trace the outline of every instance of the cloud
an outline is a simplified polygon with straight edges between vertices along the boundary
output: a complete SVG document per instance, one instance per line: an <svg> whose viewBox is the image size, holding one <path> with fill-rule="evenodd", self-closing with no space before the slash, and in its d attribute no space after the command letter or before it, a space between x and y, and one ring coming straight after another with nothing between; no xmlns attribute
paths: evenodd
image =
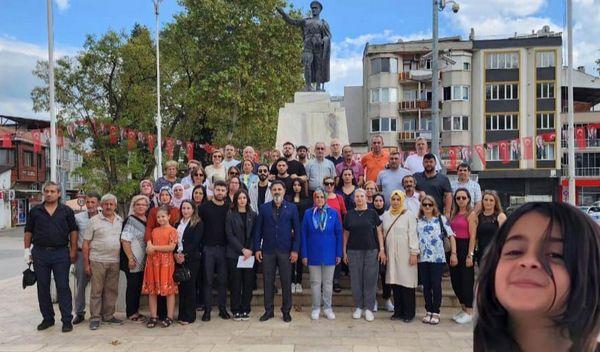
<svg viewBox="0 0 600 352"><path fill-rule="evenodd" d="M70 6L70 0L54 0L60 12L67 10Z"/></svg>

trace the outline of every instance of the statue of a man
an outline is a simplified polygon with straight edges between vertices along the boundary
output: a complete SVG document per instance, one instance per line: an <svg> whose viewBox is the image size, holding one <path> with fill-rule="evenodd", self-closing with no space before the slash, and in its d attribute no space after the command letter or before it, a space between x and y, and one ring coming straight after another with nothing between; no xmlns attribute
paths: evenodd
<svg viewBox="0 0 600 352"><path fill-rule="evenodd" d="M304 46L302 58L302 62L304 67L304 74L306 85L306 91L314 91L312 83L316 83L316 91L324 91L324 83L329 81L331 41L331 35L328 23L324 20L320 19L320 14L323 7L321 3L317 1L313 1L310 5L312 17L301 19L293 19L280 8L276 8L285 21L292 25L301 27L303 31L303 38Z"/></svg>

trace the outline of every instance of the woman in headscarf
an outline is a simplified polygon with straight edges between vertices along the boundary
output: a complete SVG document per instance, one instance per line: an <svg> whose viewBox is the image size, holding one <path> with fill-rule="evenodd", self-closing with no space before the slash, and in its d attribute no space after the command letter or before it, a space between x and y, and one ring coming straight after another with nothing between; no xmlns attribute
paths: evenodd
<svg viewBox="0 0 600 352"><path fill-rule="evenodd" d="M394 190L390 197L390 209L383 214L382 218L387 258L388 257L385 284L392 285L394 300L394 313L390 319L395 320L402 320L406 322L413 321L415 314L415 289L417 285L417 259L419 252L419 242L417 234L417 228L416 215L404 207L405 193L399 190Z"/></svg>
<svg viewBox="0 0 600 352"><path fill-rule="evenodd" d="M184 187L181 183L177 183L173 185L172 190L172 195L173 195L171 203L172 203L173 207L178 208L179 208L181 204L186 198L185 199L184 194L185 190Z"/></svg>
<svg viewBox="0 0 600 352"><path fill-rule="evenodd" d="M313 194L314 206L306 210L303 216L302 226L301 251L303 264L309 267L312 301L311 319L316 320L320 317L321 301L322 297L325 316L330 320L336 319L332 309L332 302L333 280L335 266L341 262L343 245L342 228L338 212L327 205L327 194L321 189L317 189Z"/></svg>
<svg viewBox="0 0 600 352"><path fill-rule="evenodd" d="M158 202L157 198L154 192L154 184L152 180L148 179L145 179L140 182L140 195L144 195L144 196L148 197L150 203L148 208L147 211L157 206Z"/></svg>

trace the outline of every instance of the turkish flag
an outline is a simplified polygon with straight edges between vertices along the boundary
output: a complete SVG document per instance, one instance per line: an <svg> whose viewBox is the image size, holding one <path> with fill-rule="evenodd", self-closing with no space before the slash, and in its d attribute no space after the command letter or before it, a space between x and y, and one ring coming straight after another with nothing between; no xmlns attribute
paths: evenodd
<svg viewBox="0 0 600 352"><path fill-rule="evenodd" d="M450 165L449 166L450 170L455 170L457 165L456 166L457 160L457 151L455 147L450 147L448 153L450 161Z"/></svg>
<svg viewBox="0 0 600 352"><path fill-rule="evenodd" d="M64 133L62 129L60 128L58 128L57 131L57 146L62 147L64 146Z"/></svg>
<svg viewBox="0 0 600 352"><path fill-rule="evenodd" d="M194 159L194 144L195 143L187 141L189 142L186 142L186 149L188 161Z"/></svg>
<svg viewBox="0 0 600 352"><path fill-rule="evenodd" d="M41 135L39 130L37 130L32 132L33 141L34 153L39 153L41 150Z"/></svg>
<svg viewBox="0 0 600 352"><path fill-rule="evenodd" d="M166 141L166 152L169 159L173 159L174 147L175 142L173 138L167 138Z"/></svg>
<svg viewBox="0 0 600 352"><path fill-rule="evenodd" d="M484 167L486 167L486 154L483 145L479 144L474 146L475 151L479 157Z"/></svg>
<svg viewBox="0 0 600 352"><path fill-rule="evenodd" d="M586 145L585 135L584 128L582 127L577 127L575 130L575 136L577 143L579 149L585 149Z"/></svg>
<svg viewBox="0 0 600 352"><path fill-rule="evenodd" d="M147 134L146 139L150 153L154 154L154 150L156 141L156 136L152 134Z"/></svg>
<svg viewBox="0 0 600 352"><path fill-rule="evenodd" d="M128 145L128 150L131 150L135 148L136 144L136 132L133 130L129 130L127 131Z"/></svg>
<svg viewBox="0 0 600 352"><path fill-rule="evenodd" d="M546 133L542 134L543 141L546 142L552 142L554 141L556 137L556 133L554 132L548 132L550 133Z"/></svg>
<svg viewBox="0 0 600 352"><path fill-rule="evenodd" d="M3 132L2 143L2 147L5 148L12 148L12 136L10 132L5 132L4 134Z"/></svg>
<svg viewBox="0 0 600 352"><path fill-rule="evenodd" d="M118 134L119 130L117 126L113 125L110 125L109 130L109 140L110 144L116 144L118 141Z"/></svg>
<svg viewBox="0 0 600 352"><path fill-rule="evenodd" d="M523 149L523 156L525 160L533 160L533 138L531 137L525 137L522 139Z"/></svg>
<svg viewBox="0 0 600 352"><path fill-rule="evenodd" d="M502 160L503 164L507 164L508 163L510 158L509 155L509 146L507 141L503 141L499 142L499 153L500 157Z"/></svg>

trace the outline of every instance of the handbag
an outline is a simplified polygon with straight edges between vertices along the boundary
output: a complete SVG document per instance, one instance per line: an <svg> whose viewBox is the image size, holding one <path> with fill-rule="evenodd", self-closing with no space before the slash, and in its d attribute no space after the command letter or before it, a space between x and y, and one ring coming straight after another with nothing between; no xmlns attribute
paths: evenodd
<svg viewBox="0 0 600 352"><path fill-rule="evenodd" d="M31 261L28 265L28 268L23 271L22 284L24 290L26 287L35 285L37 281L35 272L31 270Z"/></svg>
<svg viewBox="0 0 600 352"><path fill-rule="evenodd" d="M397 221L405 212L404 210L402 213L397 216L396 217L393 221L389 228L387 230L384 235L384 242L385 240L391 230ZM379 266L379 270L380 274L385 274L387 269L387 265L385 264L381 264L380 262Z"/></svg>
<svg viewBox="0 0 600 352"><path fill-rule="evenodd" d="M439 215L438 218L440 224L441 234L441 238L443 242L443 246L446 253L451 251L451 247L447 232L442 219L441 215Z"/></svg>
<svg viewBox="0 0 600 352"><path fill-rule="evenodd" d="M182 264L180 265L176 265L173 275L173 280L178 283L186 282L190 280L191 278L191 271L186 265Z"/></svg>

